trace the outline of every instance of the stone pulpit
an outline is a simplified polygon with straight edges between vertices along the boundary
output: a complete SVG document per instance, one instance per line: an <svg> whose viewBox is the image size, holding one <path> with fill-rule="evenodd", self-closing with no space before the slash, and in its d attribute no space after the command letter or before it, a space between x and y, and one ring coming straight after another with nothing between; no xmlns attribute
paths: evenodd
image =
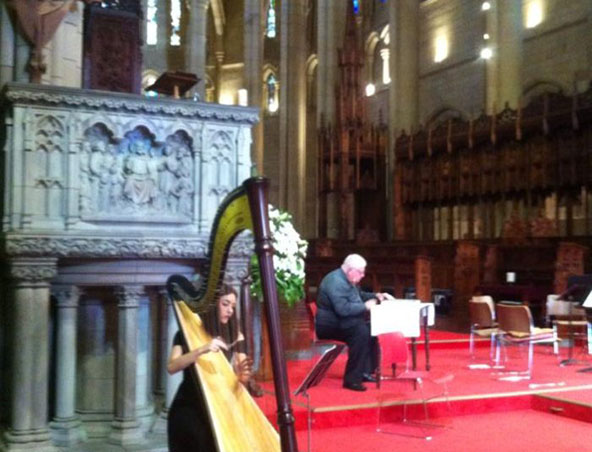
<svg viewBox="0 0 592 452"><path fill-rule="evenodd" d="M194 277L205 261L211 225L219 202L251 173L251 127L258 119L258 110L182 100L17 83L5 85L1 94L2 116L2 266L3 288L0 303L0 387L9 389L0 391L0 423L7 426L2 441L9 451L35 444L36 451L71 445L86 438L103 438L107 442L122 445L141 442L160 415L166 416L166 406L174 394L174 381L166 377L165 364L176 325L164 295L164 282L172 272ZM231 252L226 278L237 287L245 273L250 249L248 242L239 240ZM162 414L154 411L159 393L165 402Z"/></svg>

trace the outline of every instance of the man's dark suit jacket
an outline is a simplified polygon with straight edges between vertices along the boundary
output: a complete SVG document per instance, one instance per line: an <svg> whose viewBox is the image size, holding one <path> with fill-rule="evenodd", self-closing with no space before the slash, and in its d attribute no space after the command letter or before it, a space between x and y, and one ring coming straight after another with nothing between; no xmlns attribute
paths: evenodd
<svg viewBox="0 0 592 452"><path fill-rule="evenodd" d="M343 269L339 268L327 274L323 279L320 285L317 300L317 307L316 324L331 327L344 329L349 328L359 322L364 322L366 309L364 302L376 296L374 292L366 292L362 291L348 281Z"/></svg>

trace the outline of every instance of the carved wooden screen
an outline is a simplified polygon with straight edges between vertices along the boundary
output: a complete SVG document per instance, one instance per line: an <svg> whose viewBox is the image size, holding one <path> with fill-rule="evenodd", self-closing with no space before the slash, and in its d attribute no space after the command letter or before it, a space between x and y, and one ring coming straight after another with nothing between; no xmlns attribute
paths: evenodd
<svg viewBox="0 0 592 452"><path fill-rule="evenodd" d="M97 89L109 91L139 93L141 88L141 65L142 59L141 52L140 19L138 12L89 6L85 12L84 53L83 68L83 80L84 88Z"/></svg>

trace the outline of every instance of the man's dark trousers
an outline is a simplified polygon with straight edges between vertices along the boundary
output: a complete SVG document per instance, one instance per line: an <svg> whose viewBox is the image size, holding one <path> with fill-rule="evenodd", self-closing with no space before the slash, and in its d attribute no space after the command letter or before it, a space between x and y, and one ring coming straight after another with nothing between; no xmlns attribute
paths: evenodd
<svg viewBox="0 0 592 452"><path fill-rule="evenodd" d="M371 337L368 323L361 321L348 328L337 328L318 324L315 329L318 339L338 340L346 343L348 347L348 359L344 376L344 384L361 384L364 373L372 373L376 368L376 352L375 339Z"/></svg>

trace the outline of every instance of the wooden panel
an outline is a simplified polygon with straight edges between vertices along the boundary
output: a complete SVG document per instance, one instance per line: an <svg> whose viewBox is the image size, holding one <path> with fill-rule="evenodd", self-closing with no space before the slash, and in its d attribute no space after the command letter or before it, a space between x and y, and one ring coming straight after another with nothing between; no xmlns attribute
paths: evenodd
<svg viewBox="0 0 592 452"><path fill-rule="evenodd" d="M83 82L84 88L120 92L141 93L141 69L142 59L141 55L140 18L134 13L95 7L86 8L83 71Z"/></svg>

